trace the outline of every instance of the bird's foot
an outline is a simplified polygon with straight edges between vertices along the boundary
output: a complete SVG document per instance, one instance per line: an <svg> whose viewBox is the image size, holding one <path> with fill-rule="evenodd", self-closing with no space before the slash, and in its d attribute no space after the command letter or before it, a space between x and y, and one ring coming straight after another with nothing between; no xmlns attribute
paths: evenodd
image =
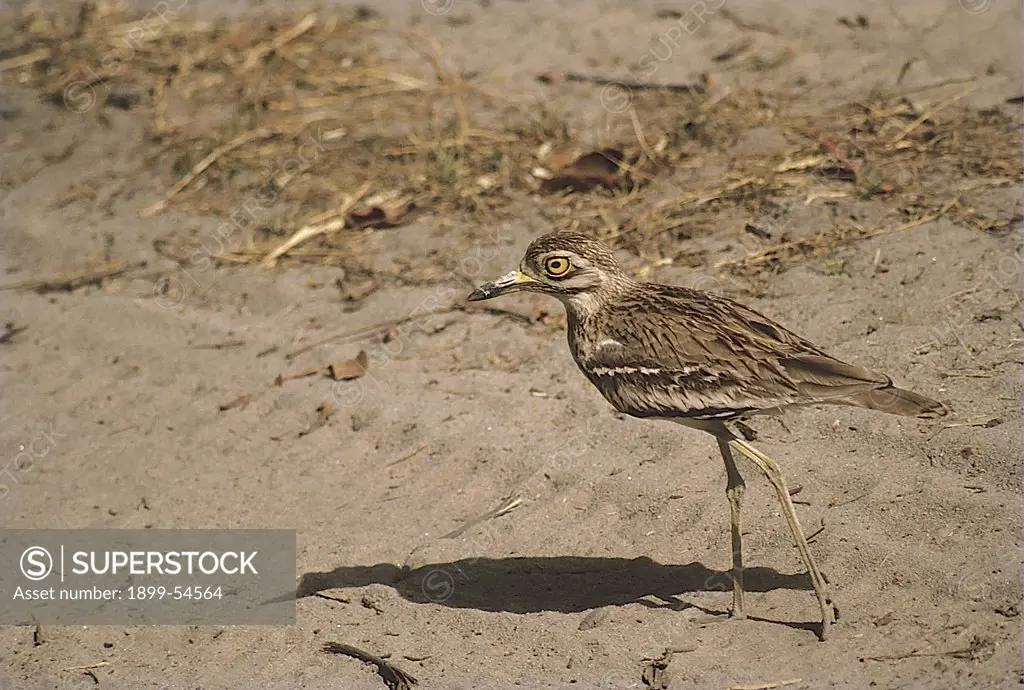
<svg viewBox="0 0 1024 690"><path fill-rule="evenodd" d="M839 609L829 598L822 612L823 615L819 639L824 642L828 639L831 627L839 621Z"/></svg>

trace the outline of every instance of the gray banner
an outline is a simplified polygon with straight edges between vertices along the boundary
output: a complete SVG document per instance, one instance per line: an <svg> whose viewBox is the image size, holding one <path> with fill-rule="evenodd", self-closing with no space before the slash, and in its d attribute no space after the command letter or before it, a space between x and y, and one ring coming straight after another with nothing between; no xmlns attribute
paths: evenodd
<svg viewBox="0 0 1024 690"><path fill-rule="evenodd" d="M286 625L295 623L296 539L295 530L154 530L0 530L0 624L161 624Z"/></svg>

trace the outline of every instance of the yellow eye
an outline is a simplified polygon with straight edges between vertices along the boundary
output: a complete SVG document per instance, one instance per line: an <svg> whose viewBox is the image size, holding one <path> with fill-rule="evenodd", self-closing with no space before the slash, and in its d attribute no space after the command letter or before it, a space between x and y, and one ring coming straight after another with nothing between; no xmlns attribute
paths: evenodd
<svg viewBox="0 0 1024 690"><path fill-rule="evenodd" d="M571 266L570 262L567 258L561 257L551 257L546 260L544 266L546 272L550 275L556 277L561 276L567 273Z"/></svg>

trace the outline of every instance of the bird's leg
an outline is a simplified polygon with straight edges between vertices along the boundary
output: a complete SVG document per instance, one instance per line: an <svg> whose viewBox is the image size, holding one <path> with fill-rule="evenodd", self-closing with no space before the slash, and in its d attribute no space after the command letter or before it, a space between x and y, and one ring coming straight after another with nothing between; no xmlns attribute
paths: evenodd
<svg viewBox="0 0 1024 690"><path fill-rule="evenodd" d="M816 565L799 522L779 466L768 456L758 450L742 439L734 438L728 444L757 465L764 473L775 489L799 552L811 578L821 611L822 619L822 640L826 639L831 625L836 621L836 612L828 592L827 584Z"/></svg>
<svg viewBox="0 0 1024 690"><path fill-rule="evenodd" d="M741 503L745 485L743 480L736 466L727 438L718 437L719 448L726 467L727 479L726 492L730 509L732 569L731 573L733 586L733 606L731 612L732 617L739 619L745 618L743 607L743 571L742 542L740 521L741 511Z"/></svg>

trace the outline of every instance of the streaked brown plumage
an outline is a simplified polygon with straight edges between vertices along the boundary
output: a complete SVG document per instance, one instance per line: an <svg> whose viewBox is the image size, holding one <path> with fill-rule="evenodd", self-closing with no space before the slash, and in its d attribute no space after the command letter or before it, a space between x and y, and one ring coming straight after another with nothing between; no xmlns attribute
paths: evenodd
<svg viewBox="0 0 1024 690"><path fill-rule="evenodd" d="M675 417L725 421L786 406L825 403L855 405L900 414L918 415L932 411L936 404L911 392L894 387L889 377L832 358L813 344L750 309L722 296L678 287L630 282L620 286L615 299L593 313L581 312L569 300L569 343L579 367L617 409L635 416Z"/></svg>
<svg viewBox="0 0 1024 690"><path fill-rule="evenodd" d="M837 359L763 315L723 296L692 289L634 281L622 271L609 248L594 239L578 233L552 233L536 239L528 248L517 272L478 287L469 300L481 300L516 291L544 292L562 300L568 315L568 345L579 368L617 410L635 417L668 419L715 435L726 465L733 538L734 614L742 618L742 549L738 522L743 485L730 451L737 450L760 466L774 486L812 580L822 611L822 638L836 617L825 584L811 556L777 465L731 430L729 424L750 415L778 412L789 407L818 404L852 405L901 415L931 418L946 414L943 404L895 386L888 376Z"/></svg>

